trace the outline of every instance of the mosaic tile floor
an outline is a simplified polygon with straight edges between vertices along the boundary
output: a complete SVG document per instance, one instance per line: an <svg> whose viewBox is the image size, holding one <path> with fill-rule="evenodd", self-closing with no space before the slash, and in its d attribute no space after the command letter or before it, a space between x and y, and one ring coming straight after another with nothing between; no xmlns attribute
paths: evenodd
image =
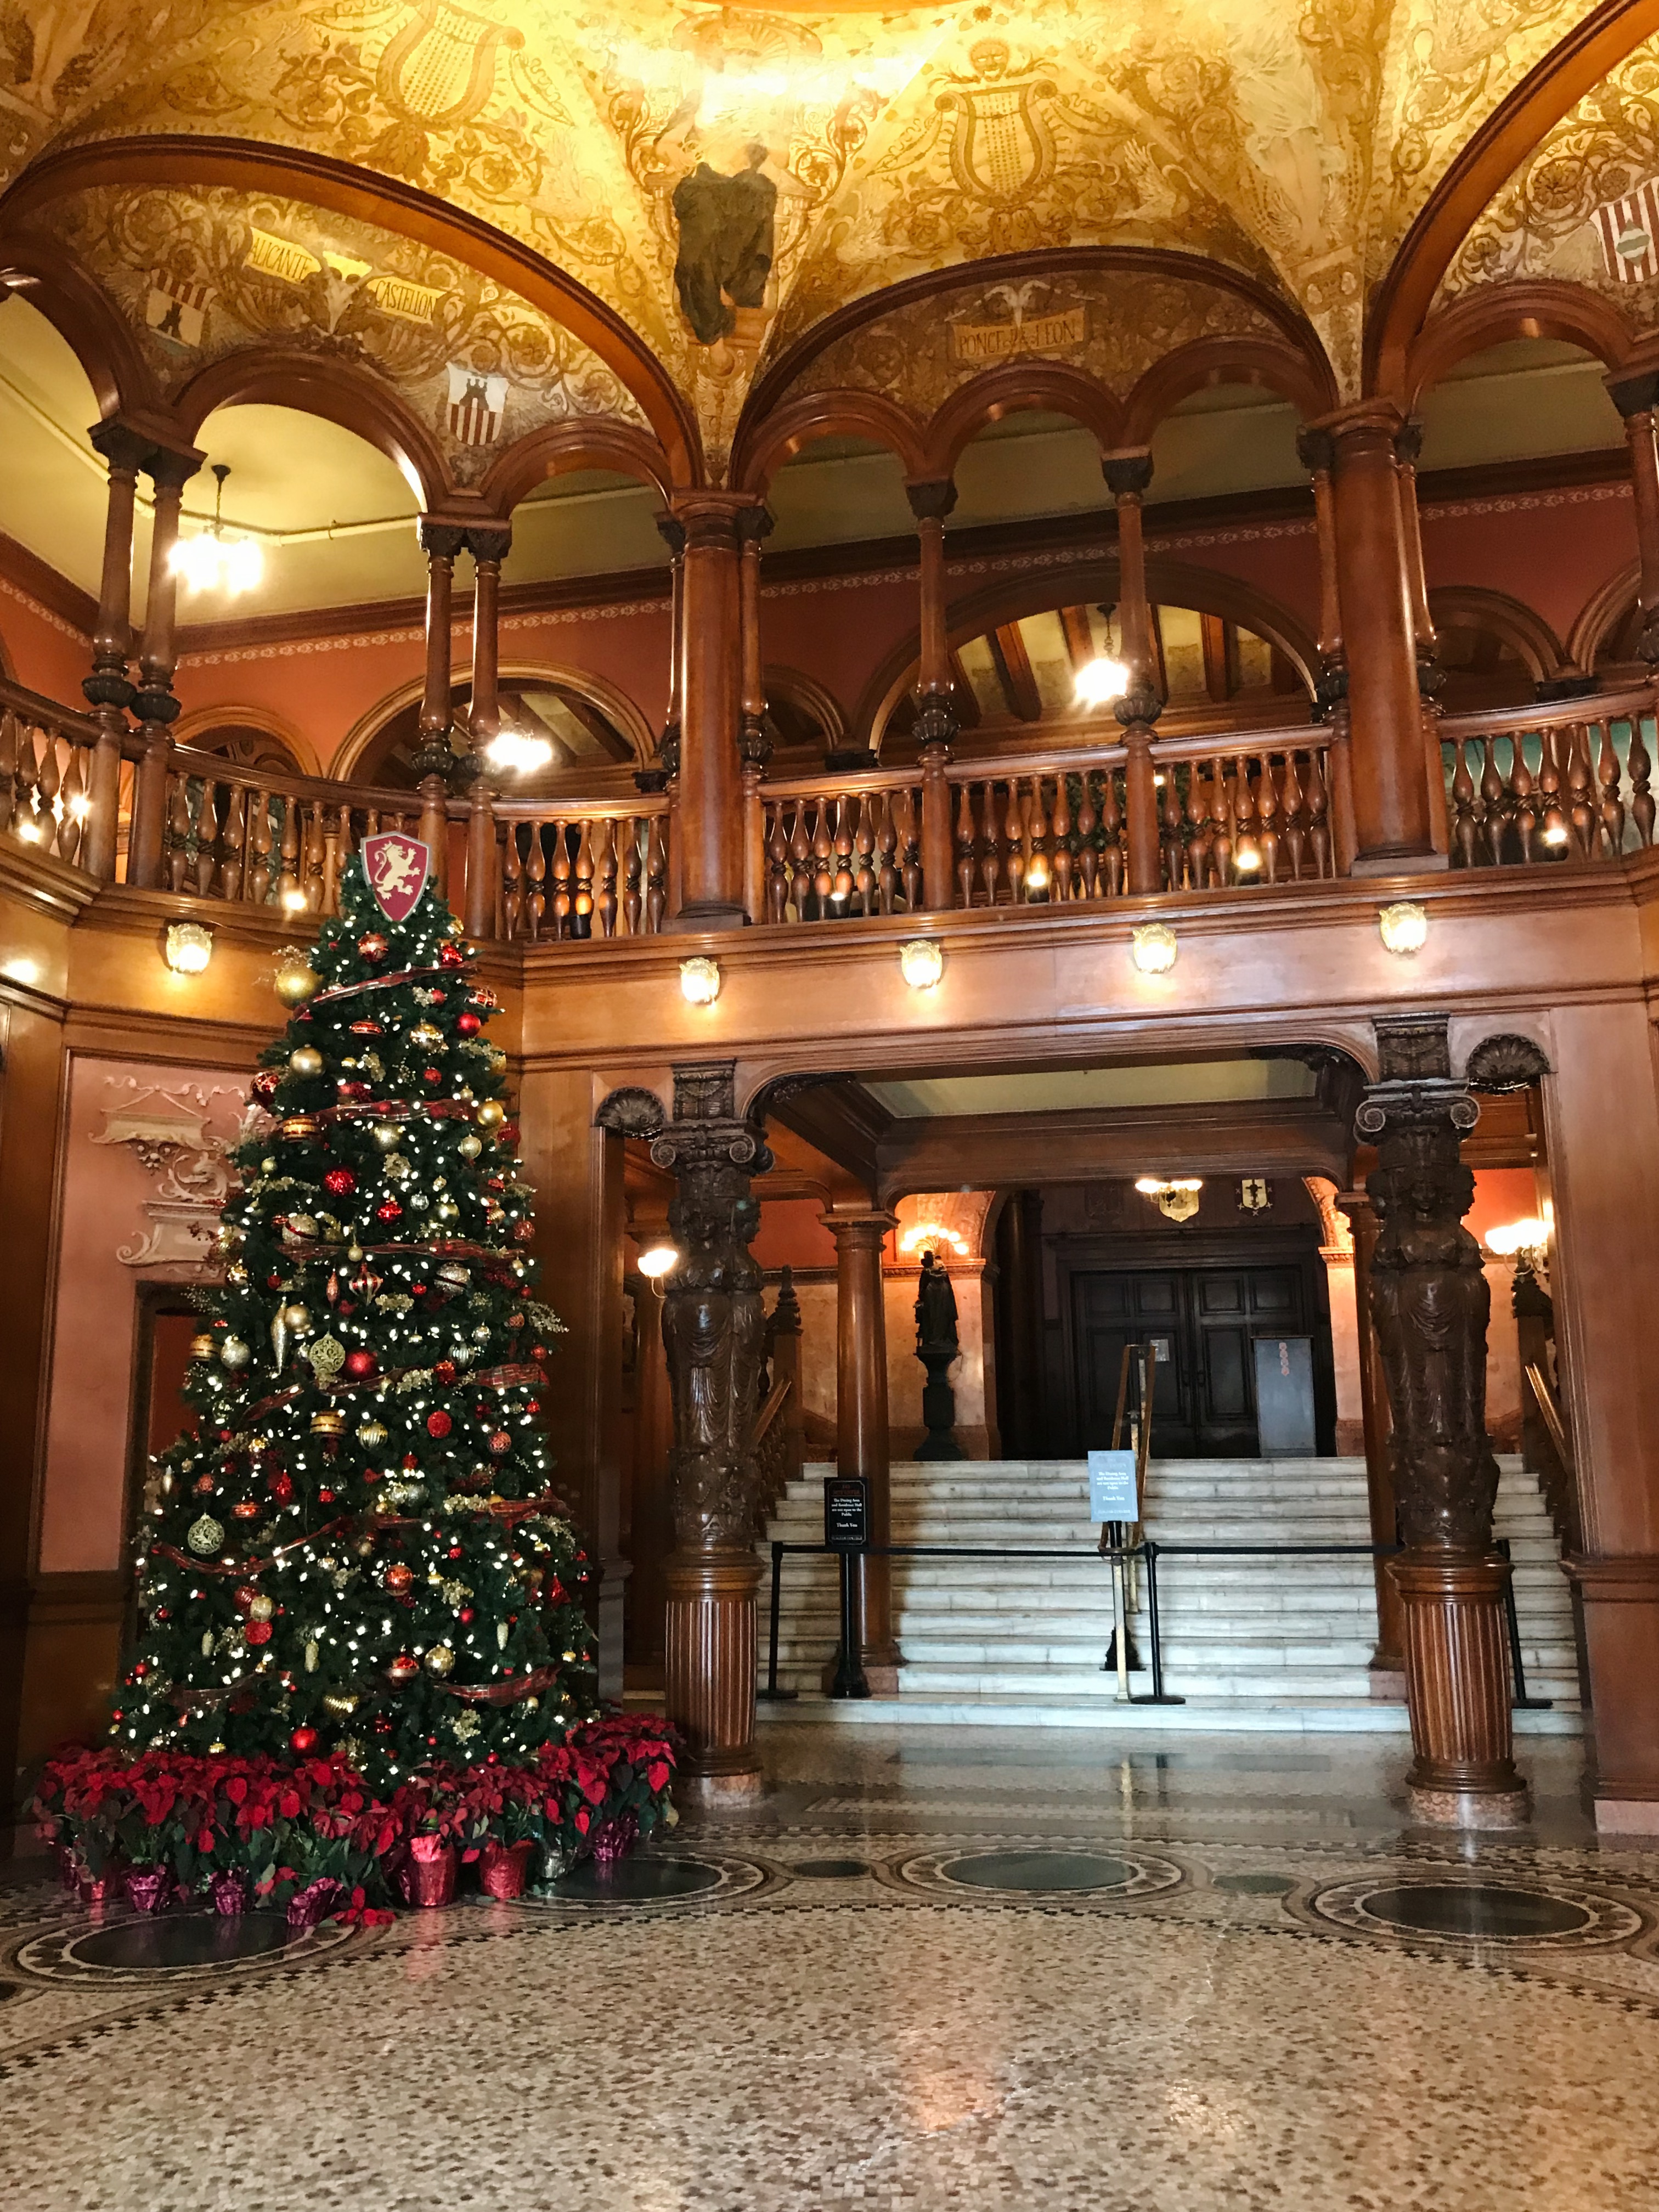
<svg viewBox="0 0 1659 2212"><path fill-rule="evenodd" d="M298 1947L225 1956L211 1922L175 1929L186 1964L158 1971L153 1929L116 1914L99 1923L20 1867L0 1891L0 2202L19 2212L900 2212L1040 2207L1050 2212L1649 2212L1659 2170L1659 1850L1599 1846L1578 1805L1577 1745L1530 1747L1540 1818L1534 1831L1474 1846L1401 1827L1397 1753L1352 1739L1184 1739L1166 1753L1092 1734L1010 1744L1004 1732L793 1729L763 1734L775 1788L746 1813L689 1819L659 1849L556 1901L465 1906L365 1934L325 1929Z"/></svg>

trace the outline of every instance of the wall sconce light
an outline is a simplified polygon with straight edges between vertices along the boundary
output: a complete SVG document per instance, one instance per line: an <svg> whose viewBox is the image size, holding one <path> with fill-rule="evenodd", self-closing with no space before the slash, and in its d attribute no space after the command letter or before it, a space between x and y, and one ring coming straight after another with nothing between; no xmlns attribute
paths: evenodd
<svg viewBox="0 0 1659 2212"><path fill-rule="evenodd" d="M694 1006L708 1006L717 999L721 987L720 970L717 960L706 956L696 956L682 961L679 972L682 993L686 1000Z"/></svg>
<svg viewBox="0 0 1659 2212"><path fill-rule="evenodd" d="M664 1243L651 1248L641 1255L637 1263L638 1273L648 1281L659 1298L664 1297L663 1280L678 1263L681 1255L672 1244Z"/></svg>
<svg viewBox="0 0 1659 2212"><path fill-rule="evenodd" d="M1518 1262L1534 1271L1545 1265L1552 1224L1541 1217L1529 1217L1491 1229L1484 1239L1487 1248L1495 1256L1516 1258Z"/></svg>
<svg viewBox="0 0 1659 2212"><path fill-rule="evenodd" d="M212 956L214 940L211 928L197 922L188 921L169 924L165 933L164 955L168 968L179 975L197 975L207 969Z"/></svg>
<svg viewBox="0 0 1659 2212"><path fill-rule="evenodd" d="M1138 1193L1152 1198L1166 1218L1177 1223L1189 1219L1198 1212L1203 1182L1201 1178L1158 1178L1147 1176L1137 1179L1134 1187Z"/></svg>
<svg viewBox="0 0 1659 2212"><path fill-rule="evenodd" d="M898 1240L898 1252L902 1257L908 1257L920 1249L942 1250L948 1248L959 1257L965 1258L970 1255L969 1242L958 1232L936 1222L914 1224L903 1231Z"/></svg>
<svg viewBox="0 0 1659 2212"><path fill-rule="evenodd" d="M1416 902L1408 901L1394 902L1378 910L1378 927L1382 943L1390 952L1403 957L1415 954L1425 942L1428 927L1427 909Z"/></svg>
<svg viewBox="0 0 1659 2212"><path fill-rule="evenodd" d="M899 956L902 975L906 984L914 990L923 991L935 988L942 977L944 961L942 946L935 940L921 939L907 941L901 945Z"/></svg>
<svg viewBox="0 0 1659 2212"><path fill-rule="evenodd" d="M1166 925L1155 922L1137 927L1132 933L1132 957L1138 969L1145 975L1166 974L1175 964L1178 950L1177 939L1173 930Z"/></svg>

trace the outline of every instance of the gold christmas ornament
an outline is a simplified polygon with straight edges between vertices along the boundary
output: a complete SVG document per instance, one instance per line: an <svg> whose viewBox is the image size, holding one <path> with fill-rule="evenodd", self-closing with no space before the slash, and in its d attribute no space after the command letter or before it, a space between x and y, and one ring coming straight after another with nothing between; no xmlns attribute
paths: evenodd
<svg viewBox="0 0 1659 2212"><path fill-rule="evenodd" d="M426 1654L425 1663L428 1671L441 1680L452 1672L455 1662L453 1651L448 1647L441 1644L432 1647Z"/></svg>
<svg viewBox="0 0 1659 2212"><path fill-rule="evenodd" d="M248 1616L250 1620L258 1622L270 1621L273 1617L276 1610L274 1601L268 1595L260 1592L253 1597L248 1607Z"/></svg>
<svg viewBox="0 0 1659 2212"><path fill-rule="evenodd" d="M284 1238L303 1240L316 1238L318 1233L318 1222L312 1217L303 1213L296 1213L288 1217L284 1227Z"/></svg>
<svg viewBox="0 0 1659 2212"><path fill-rule="evenodd" d="M356 1433L357 1441L369 1449L377 1449L387 1440L388 1431L377 1420L366 1420L359 1425Z"/></svg>
<svg viewBox="0 0 1659 2212"><path fill-rule="evenodd" d="M451 1261L440 1266L436 1272L436 1279L448 1285L465 1288L471 1281L471 1272L465 1266Z"/></svg>
<svg viewBox="0 0 1659 2212"><path fill-rule="evenodd" d="M477 1158L482 1152L483 1147L481 1140L476 1135L469 1134L460 1139L458 1149L462 1156L470 1160Z"/></svg>
<svg viewBox="0 0 1659 2212"><path fill-rule="evenodd" d="M384 1152L395 1150L403 1133L400 1125L391 1121L382 1121L374 1125L372 1134L376 1146Z"/></svg>
<svg viewBox="0 0 1659 2212"><path fill-rule="evenodd" d="M189 1358L193 1360L204 1360L212 1358L215 1355L215 1340L210 1334L204 1333L192 1337L189 1348Z"/></svg>
<svg viewBox="0 0 1659 2212"><path fill-rule="evenodd" d="M287 1307L285 1314L286 1323L291 1333L297 1336L308 1334L312 1328L312 1317L308 1309L301 1304L292 1304Z"/></svg>
<svg viewBox="0 0 1659 2212"><path fill-rule="evenodd" d="M251 1348L244 1340L233 1334L225 1336L219 1346L219 1357L223 1365L228 1370L238 1370L247 1364L251 1356Z"/></svg>
<svg viewBox="0 0 1659 2212"><path fill-rule="evenodd" d="M330 1409L322 1409L313 1413L310 1424L311 1432L320 1435L338 1437L343 1433L345 1425L344 1416L337 1411Z"/></svg>
<svg viewBox="0 0 1659 2212"><path fill-rule="evenodd" d="M343 1366L346 1357L344 1348L331 1334L325 1334L311 1346L306 1356L319 1382L325 1388L328 1388Z"/></svg>
<svg viewBox="0 0 1659 2212"><path fill-rule="evenodd" d="M223 1541L225 1532L222 1525L210 1516L204 1514L191 1525L186 1534L186 1542L189 1548L199 1556L205 1557L216 1553Z"/></svg>
<svg viewBox="0 0 1659 2212"><path fill-rule="evenodd" d="M435 1026L424 1021L416 1024L409 1032L409 1042L423 1050L433 1054L443 1048L445 1042L442 1034Z"/></svg>
<svg viewBox="0 0 1659 2212"><path fill-rule="evenodd" d="M488 1099L480 1103L476 1110L476 1119L480 1127L487 1130L493 1130L500 1127L507 1119L505 1105L500 1100Z"/></svg>
<svg viewBox="0 0 1659 2212"><path fill-rule="evenodd" d="M322 1054L312 1045L301 1045L289 1054L289 1066L293 1074L310 1079L323 1073L325 1063Z"/></svg>
<svg viewBox="0 0 1659 2212"><path fill-rule="evenodd" d="M325 1693L322 1702L326 1711L338 1718L348 1718L356 1710L360 1699L356 1694L339 1692Z"/></svg>
<svg viewBox="0 0 1659 2212"><path fill-rule="evenodd" d="M317 1670L319 1656L319 1645L314 1638L307 1641L305 1649L304 1661L306 1671L313 1674Z"/></svg>
<svg viewBox="0 0 1659 2212"><path fill-rule="evenodd" d="M274 981L275 993L286 1006L295 1006L313 997L320 986L321 979L301 952L290 952L277 969Z"/></svg>

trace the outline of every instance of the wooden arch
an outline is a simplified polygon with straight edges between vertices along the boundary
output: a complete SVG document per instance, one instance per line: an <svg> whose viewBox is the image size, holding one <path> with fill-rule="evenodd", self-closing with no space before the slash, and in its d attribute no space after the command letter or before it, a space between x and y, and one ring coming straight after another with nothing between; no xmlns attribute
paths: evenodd
<svg viewBox="0 0 1659 2212"><path fill-rule="evenodd" d="M1423 395L1462 360L1491 347L1516 338L1547 338L1574 343L1612 368L1620 366L1632 351L1635 335L1615 304L1575 283L1531 281L1482 287L1431 316L1412 345L1404 368L1403 403L1407 412L1415 409Z"/></svg>
<svg viewBox="0 0 1659 2212"><path fill-rule="evenodd" d="M1186 607L1233 621L1267 640L1290 660L1311 695L1318 659L1315 637L1290 611L1245 582L1222 571L1148 552L1145 567L1150 603ZM1115 602L1120 592L1119 564L1115 556L997 582L957 596L947 606L947 635L953 649L1002 624L1076 602ZM878 749L886 722L911 686L920 661L920 631L914 631L886 656L865 686L852 720L852 738Z"/></svg>
<svg viewBox="0 0 1659 2212"><path fill-rule="evenodd" d="M507 692L531 684L569 692L594 708L631 748L640 767L653 763L657 734L636 702L619 687L589 670L530 660L503 659L499 671L500 687ZM355 781L362 761L388 724L402 710L422 698L424 678L416 677L400 684L358 718L338 746L324 773L340 782ZM451 689L465 685L465 674L458 669Z"/></svg>
<svg viewBox="0 0 1659 2212"><path fill-rule="evenodd" d="M700 436L692 410L642 337L596 295L523 243L477 216L386 174L321 155L228 137L160 133L142 137L114 138L58 149L32 163L0 198L0 227L8 232L66 195L96 185L223 186L295 199L374 224L456 258L538 307L590 349L632 393L664 447L674 483L690 489L705 481Z"/></svg>
<svg viewBox="0 0 1659 2212"><path fill-rule="evenodd" d="M1430 614L1437 629L1462 627L1480 629L1498 637L1512 648L1534 681L1550 679L1561 671L1567 657L1550 623L1523 602L1507 593L1486 587L1459 586L1432 588L1429 593Z"/></svg>
<svg viewBox="0 0 1659 2212"><path fill-rule="evenodd" d="M133 331L108 295L64 246L27 234L8 236L0 244L0 285L24 298L48 320L73 350L93 389L100 419L118 415L137 425L162 414L162 401Z"/></svg>
<svg viewBox="0 0 1659 2212"><path fill-rule="evenodd" d="M1178 348L1146 372L1133 388L1124 408L1122 446L1133 449L1147 447L1158 426L1181 402L1200 390L1227 383L1263 386L1279 392L1308 421L1334 410L1340 402L1335 380L1322 356L1314 362L1304 350L1273 339L1240 335L1199 339Z"/></svg>
<svg viewBox="0 0 1659 2212"><path fill-rule="evenodd" d="M286 407L331 421L384 453L399 469L424 509L434 512L454 502L454 490L444 455L435 438L378 374L357 362L317 356L297 349L264 347L228 355L199 370L180 391L174 406L182 429L193 440L208 417L221 407L256 403Z"/></svg>
<svg viewBox="0 0 1659 2212"><path fill-rule="evenodd" d="M211 743L216 734L227 731L255 731L287 757L287 766L295 773L314 775L322 773L313 743L294 724L264 706L242 704L231 701L198 709L182 716L173 726L171 734L174 744L210 750L219 750Z"/></svg>
<svg viewBox="0 0 1659 2212"><path fill-rule="evenodd" d="M963 449L988 425L1018 410L1038 410L1067 416L1094 435L1103 454L1124 444L1122 404L1115 394L1091 375L1066 363L1026 356L999 363L956 388L934 414L926 430L926 477L942 480L951 477Z"/></svg>
<svg viewBox="0 0 1659 2212"><path fill-rule="evenodd" d="M672 494L667 457L655 438L635 425L605 417L574 417L536 429L505 449L495 460L478 490L490 511L506 518L539 484L552 477L586 470L601 470L635 478L655 490L666 504Z"/></svg>
<svg viewBox="0 0 1659 2212"><path fill-rule="evenodd" d="M1468 140L1413 221L1371 301L1364 338L1364 387L1367 393L1386 395L1405 406L1408 353L1427 318L1440 283L1473 224L1502 186L1577 103L1659 28L1659 0L1600 0L1497 106Z"/></svg>
<svg viewBox="0 0 1659 2212"><path fill-rule="evenodd" d="M1593 592L1572 623L1566 642L1566 657L1571 666L1588 674L1615 652L1622 634L1631 623L1638 605L1641 577L1639 559L1625 563Z"/></svg>
<svg viewBox="0 0 1659 2212"><path fill-rule="evenodd" d="M836 389L809 393L740 429L732 456L731 479L733 489L765 495L778 470L814 441L829 436L857 436L894 453L908 479L922 479L930 473L925 434L910 412L884 395L872 392Z"/></svg>

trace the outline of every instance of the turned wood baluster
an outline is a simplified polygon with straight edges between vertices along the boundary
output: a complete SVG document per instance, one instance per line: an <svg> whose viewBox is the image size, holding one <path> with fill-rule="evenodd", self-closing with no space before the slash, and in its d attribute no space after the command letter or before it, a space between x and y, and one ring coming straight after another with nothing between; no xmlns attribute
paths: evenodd
<svg viewBox="0 0 1659 2212"><path fill-rule="evenodd" d="M1027 884L1029 898L1033 866L1046 884L1045 895L1051 902L1055 896L1049 811L1044 779L1040 775L1031 780L1029 796L1027 849Z"/></svg>
<svg viewBox="0 0 1659 2212"><path fill-rule="evenodd" d="M268 902L271 884L270 858L272 842L269 793L257 787L250 794L246 845L247 859L246 898L251 904L263 905Z"/></svg>
<svg viewBox="0 0 1659 2212"><path fill-rule="evenodd" d="M1467 758L1467 740L1458 739L1453 742L1455 764L1450 787L1452 814L1451 835L1455 848L1461 854L1464 868L1474 867L1477 841L1478 823L1475 808L1476 787Z"/></svg>
<svg viewBox="0 0 1659 2212"><path fill-rule="evenodd" d="M1631 784L1631 813L1636 827L1639 845L1651 847L1656 804L1650 788L1650 763L1639 719L1632 722L1626 765Z"/></svg>
<svg viewBox="0 0 1659 2212"><path fill-rule="evenodd" d="M246 894L247 791L239 784L229 787L221 838L222 854L221 880L222 896L228 902L239 902Z"/></svg>
<svg viewBox="0 0 1659 2212"><path fill-rule="evenodd" d="M1507 786L1496 761L1496 738L1490 733L1483 738L1484 763L1480 775L1479 824L1494 866L1500 865L1510 809Z"/></svg>
<svg viewBox="0 0 1659 2212"><path fill-rule="evenodd" d="M647 934L659 933L666 902L668 867L667 820L665 814L650 817L646 860L646 921Z"/></svg>
<svg viewBox="0 0 1659 2212"><path fill-rule="evenodd" d="M1306 837L1304 798L1294 751L1285 752L1279 793L1283 843L1289 859L1292 880L1299 882L1303 878Z"/></svg>
<svg viewBox="0 0 1659 2212"><path fill-rule="evenodd" d="M169 887L175 895L181 892L188 864L188 848L192 823L187 780L181 773L174 772L168 775L166 838L167 842L166 866Z"/></svg>
<svg viewBox="0 0 1659 2212"><path fill-rule="evenodd" d="M1271 756L1264 753L1260 758L1255 786L1262 862L1261 878L1271 885L1277 882L1279 839L1279 821L1278 773Z"/></svg>
<svg viewBox="0 0 1659 2212"><path fill-rule="evenodd" d="M524 915L524 862L520 841L520 823L510 817L505 821L501 872L503 927L506 938L509 942L520 938Z"/></svg>
<svg viewBox="0 0 1659 2212"><path fill-rule="evenodd" d="M812 865L811 887L817 900L819 917L823 919L835 887L835 874L832 864L835 854L835 835L830 826L830 799L827 793L817 796L811 848Z"/></svg>
<svg viewBox="0 0 1659 2212"><path fill-rule="evenodd" d="M337 916L339 911L338 890L343 860L349 858L351 827L349 805L342 804L331 810L325 820L324 850L324 913L331 916Z"/></svg>
<svg viewBox="0 0 1659 2212"><path fill-rule="evenodd" d="M0 830L11 830L18 814L19 772L21 757L20 727L16 716L9 708L0 712Z"/></svg>
<svg viewBox="0 0 1659 2212"><path fill-rule="evenodd" d="M878 911L889 916L896 911L899 879L896 859L898 835L896 819L896 793L884 792L879 795L876 847L878 857L877 881Z"/></svg>
<svg viewBox="0 0 1659 2212"><path fill-rule="evenodd" d="M1626 815L1620 788L1620 768L1613 732L1613 719L1606 717L1601 724L1601 744L1597 765L1597 778L1601 791L1600 825L1602 842L1609 857L1619 859L1623 850Z"/></svg>
<svg viewBox="0 0 1659 2212"><path fill-rule="evenodd" d="M1060 903L1068 903L1073 896L1074 857L1072 843L1073 826L1067 776L1063 771L1054 778L1054 799L1051 818L1053 843L1051 866L1054 878L1053 897Z"/></svg>
<svg viewBox="0 0 1659 2212"><path fill-rule="evenodd" d="M782 924L788 896L788 845L784 826L784 801L769 798L765 802L766 896L768 920L774 927Z"/></svg>
<svg viewBox="0 0 1659 2212"><path fill-rule="evenodd" d="M526 934L534 942L544 934L548 912L547 881L548 869L548 836L550 825L555 838L560 834L556 826L539 818L529 822L523 869L523 892Z"/></svg>
<svg viewBox="0 0 1659 2212"><path fill-rule="evenodd" d="M1562 764L1559 749L1559 732L1553 726L1542 730L1540 767L1537 781L1545 844L1553 851L1566 844L1567 829L1561 804Z"/></svg>
<svg viewBox="0 0 1659 2212"><path fill-rule="evenodd" d="M618 909L617 881L617 824L611 817L605 817L599 823L595 857L595 879L594 908L604 939L615 938Z"/></svg>
<svg viewBox="0 0 1659 2212"><path fill-rule="evenodd" d="M1320 746L1310 752L1306 793L1306 808L1316 875L1321 880L1333 875L1332 842L1329 820L1331 802L1328 775L1328 754Z"/></svg>
<svg viewBox="0 0 1659 2212"><path fill-rule="evenodd" d="M551 934L556 941L563 941L568 935L573 910L571 859L568 840L568 823L556 817L549 824L548 854L543 867L550 892L544 911L551 919Z"/></svg>
<svg viewBox="0 0 1659 2212"><path fill-rule="evenodd" d="M11 784L13 794L12 822L17 828L27 824L32 831L39 825L34 822L33 793L36 770L35 733L8 709L4 719L12 739L12 766Z"/></svg>
<svg viewBox="0 0 1659 2212"><path fill-rule="evenodd" d="M788 867L786 904L793 903L797 921L805 920L805 903L811 875L811 843L807 828L805 802L799 798L787 803L793 808L787 844Z"/></svg>
<svg viewBox="0 0 1659 2212"><path fill-rule="evenodd" d="M866 792L857 799L857 825L852 839L853 884L852 902L857 911L866 916L875 914L877 880L873 858L876 848L876 823L881 794Z"/></svg>
<svg viewBox="0 0 1659 2212"><path fill-rule="evenodd" d="M218 811L220 787L215 780L204 780L198 805L196 828L196 850L194 867L196 896L205 897L212 895L217 860L220 828Z"/></svg>
<svg viewBox="0 0 1659 2212"><path fill-rule="evenodd" d="M1590 757L1588 725L1576 722L1567 733L1565 781L1567 805L1577 851L1581 858L1593 857L1596 843L1596 811L1590 799L1595 782Z"/></svg>
<svg viewBox="0 0 1659 2212"><path fill-rule="evenodd" d="M1019 904L1028 859L1024 846L1024 826L1022 819L1021 784L1018 778L1011 776L1007 781L1006 803L998 809L1002 817L1006 863L1010 885L1010 903Z"/></svg>
<svg viewBox="0 0 1659 2212"><path fill-rule="evenodd" d="M326 913L326 809L315 800L306 802L305 838L307 900L308 910L313 914Z"/></svg>
<svg viewBox="0 0 1659 2212"><path fill-rule="evenodd" d="M1089 902L1099 896L1100 856L1094 840L1100 819L1094 796L1094 773L1085 769L1079 777L1079 802L1076 826L1078 842L1078 861L1081 879L1081 896Z"/></svg>
<svg viewBox="0 0 1659 2212"><path fill-rule="evenodd" d="M625 822L621 856L621 916L626 935L636 938L641 933L643 871L642 836L646 825L640 817L629 817Z"/></svg>
<svg viewBox="0 0 1659 2212"><path fill-rule="evenodd" d="M977 868L976 836L971 787L964 782L957 788L955 840L957 873L960 894L959 903L964 908L973 908Z"/></svg>
<svg viewBox="0 0 1659 2212"><path fill-rule="evenodd" d="M1183 808L1176 763L1166 758L1156 772L1155 781L1162 831L1161 866L1165 886L1178 892L1185 884L1187 856L1183 834Z"/></svg>
<svg viewBox="0 0 1659 2212"><path fill-rule="evenodd" d="M922 893L922 882L916 788L906 784L895 794L892 811L895 836L894 854L899 885L907 911L915 912ZM949 825L949 800L947 790L945 820Z"/></svg>
<svg viewBox="0 0 1659 2212"><path fill-rule="evenodd" d="M61 859L74 866L85 831L85 822L89 808L87 794L87 771L91 756L86 749L69 745L59 789L60 807L58 824L57 849Z"/></svg>
<svg viewBox="0 0 1659 2212"><path fill-rule="evenodd" d="M978 785L978 817L983 828L980 844L981 877L987 907L994 908L998 902L998 885L1001 871L1002 854L1001 838L998 825L1000 809L994 784L988 781Z"/></svg>
<svg viewBox="0 0 1659 2212"><path fill-rule="evenodd" d="M1186 834L1186 857L1188 882L1194 890L1204 890L1209 887L1209 869L1212 842L1209 819L1208 781L1202 761L1189 764L1183 815Z"/></svg>
<svg viewBox="0 0 1659 2212"><path fill-rule="evenodd" d="M1237 819L1235 766L1231 762L1218 757L1213 763L1216 832L1214 841L1214 864L1218 883L1224 886L1231 881L1233 854L1237 840Z"/></svg>
<svg viewBox="0 0 1659 2212"><path fill-rule="evenodd" d="M1123 821L1118 772L1109 769L1103 772L1101 824L1104 838L1103 850L1105 895L1113 899L1121 893L1123 877Z"/></svg>
<svg viewBox="0 0 1659 2212"><path fill-rule="evenodd" d="M1533 858L1533 840L1540 814L1534 798L1534 785L1532 773L1526 762L1523 738L1518 734L1511 738L1511 762L1510 787L1512 796L1512 818L1520 841L1523 862L1530 863Z"/></svg>
<svg viewBox="0 0 1659 2212"><path fill-rule="evenodd" d="M574 916L587 918L590 933L594 908L593 885L595 872L595 857L592 837L592 823L584 817L580 823L577 846L572 869L573 899L572 912Z"/></svg>
<svg viewBox="0 0 1659 2212"><path fill-rule="evenodd" d="M833 839L833 872L832 895L838 899L846 911L850 911L854 879L851 864L854 842L852 826L858 805L857 796L842 793L833 799L835 826Z"/></svg>
<svg viewBox="0 0 1659 2212"><path fill-rule="evenodd" d="M296 802L289 796L282 796L282 826L276 848L278 859L277 889L279 902L288 903L287 894L299 892L298 863L300 854L299 822Z"/></svg>

